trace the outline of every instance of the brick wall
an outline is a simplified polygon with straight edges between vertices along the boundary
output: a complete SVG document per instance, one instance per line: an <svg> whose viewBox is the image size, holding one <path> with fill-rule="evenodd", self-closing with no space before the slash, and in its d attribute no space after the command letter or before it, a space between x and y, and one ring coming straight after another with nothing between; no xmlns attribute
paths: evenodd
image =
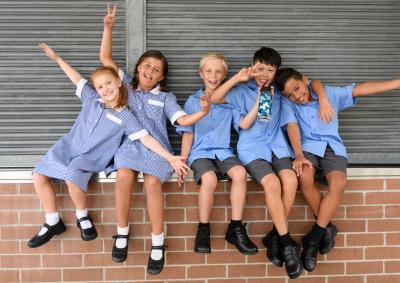
<svg viewBox="0 0 400 283"><path fill-rule="evenodd" d="M279 283L290 282L283 270L266 261L265 251L262 247L261 240L272 224L264 203L263 191L253 182L249 182L247 201L244 218L248 225L249 234L261 250L254 256L244 256L223 240L230 217L228 183L220 183L216 195L212 219L212 255L195 254L192 250L197 221L197 189L193 182L187 182L181 189L173 181L165 185L166 228L168 249L164 271L155 277L145 273L150 245L150 226L145 207L145 196L141 182L134 189L133 207L131 211L131 230L130 251L127 261L120 265L111 260L112 236L115 230L113 192L114 183L94 183L90 189L89 205L100 235L95 241L83 242L75 225L74 208L64 185L58 185L58 202L62 217L68 228L66 232L40 248L34 249L27 248L27 242L37 231L44 219L32 183L0 183L0 282L57 282L61 281L120 282L203 282L212 283L221 282L238 283L275 282ZM326 256L319 255L319 264L312 274L305 273L295 282L325 283L400 282L400 179L349 180L343 203L338 210L334 220L339 230L336 248ZM299 192L289 219L289 228L297 241L311 226L314 218Z"/></svg>

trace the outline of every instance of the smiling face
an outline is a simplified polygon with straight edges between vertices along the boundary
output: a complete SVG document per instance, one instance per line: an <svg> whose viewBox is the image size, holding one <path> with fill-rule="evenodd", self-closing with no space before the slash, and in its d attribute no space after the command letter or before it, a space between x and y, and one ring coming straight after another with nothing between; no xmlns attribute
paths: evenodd
<svg viewBox="0 0 400 283"><path fill-rule="evenodd" d="M138 74L139 86L142 90L149 91L156 87L159 82L163 80L164 76L163 75L163 64L162 60L151 57L147 57L142 61L138 67Z"/></svg>
<svg viewBox="0 0 400 283"><path fill-rule="evenodd" d="M310 99L310 92L304 80L294 79L296 78L290 77L285 83L284 89L283 90L283 94L291 101L298 104L306 104Z"/></svg>
<svg viewBox="0 0 400 283"><path fill-rule="evenodd" d="M118 104L118 101L120 93L120 88L122 84L121 80L113 75L109 72L98 72L92 76L93 84L97 92L103 100L105 104L109 107L113 107Z"/></svg>
<svg viewBox="0 0 400 283"><path fill-rule="evenodd" d="M199 72L200 76L202 79L204 84L205 92L208 91L212 91L219 87L221 84L226 75L226 72L222 59L214 58L208 58L203 64L200 69Z"/></svg>
<svg viewBox="0 0 400 283"><path fill-rule="evenodd" d="M269 85L271 85L275 78L276 73L277 71L277 67L272 65L266 64L259 62L257 62L253 65L254 71L257 75L255 76L255 80L258 86Z"/></svg>

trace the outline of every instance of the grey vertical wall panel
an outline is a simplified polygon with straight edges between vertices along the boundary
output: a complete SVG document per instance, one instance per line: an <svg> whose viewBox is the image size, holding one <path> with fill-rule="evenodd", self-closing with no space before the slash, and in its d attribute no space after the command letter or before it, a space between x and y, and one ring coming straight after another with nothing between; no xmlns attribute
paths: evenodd
<svg viewBox="0 0 400 283"><path fill-rule="evenodd" d="M37 45L40 41L45 41L84 76L88 78L90 73L100 65L98 55L103 25L103 19L108 1L87 0L83 1L0 1L0 146L0 167L32 167L57 139L67 132L73 123L80 109L79 99L74 95L74 87L57 65L48 59ZM113 50L115 60L123 66L125 62L125 47L126 41L124 1L114 1L118 6L119 12L118 23L115 29Z"/></svg>
<svg viewBox="0 0 400 283"><path fill-rule="evenodd" d="M297 1L263 1L259 0L241 1L212 1L176 0L170 1L146 0L146 48L162 50L169 60L170 66L169 82L181 105L191 93L202 85L198 77L197 66L200 56L209 51L220 51L226 55L230 63L230 75L245 66L249 65L254 51L263 45L275 48L283 55L283 66L293 66L311 78L320 78L325 84L336 85L400 77L400 2L395 0L354 0L322 1L301 0ZM360 98L358 106L341 114L341 134L348 149L351 164L400 164L400 92L396 90L374 97ZM171 140L175 148L179 151L180 139L170 128Z"/></svg>

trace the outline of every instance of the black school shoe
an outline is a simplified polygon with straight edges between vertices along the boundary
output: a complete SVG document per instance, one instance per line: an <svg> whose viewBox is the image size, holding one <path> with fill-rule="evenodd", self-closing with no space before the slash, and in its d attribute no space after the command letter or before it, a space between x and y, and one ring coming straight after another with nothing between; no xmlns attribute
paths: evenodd
<svg viewBox="0 0 400 283"><path fill-rule="evenodd" d="M267 251L266 250L267 257L273 264L279 267L282 267L284 261L281 247L280 246L279 239L279 235L275 232L272 229L262 240L263 243Z"/></svg>
<svg viewBox="0 0 400 283"><path fill-rule="evenodd" d="M118 234L111 237L115 239L112 250L112 260L116 262L122 262L126 260L127 258L128 250L128 246L129 234L127 235L118 235ZM116 243L116 242L118 238L123 238L127 239L127 243L126 247L122 248L117 248Z"/></svg>
<svg viewBox="0 0 400 283"><path fill-rule="evenodd" d="M305 236L302 241L303 249L301 256L301 261L302 259L303 266L307 271L312 272L315 268L317 263L317 259L319 244L308 240L307 236Z"/></svg>
<svg viewBox="0 0 400 283"><path fill-rule="evenodd" d="M244 225L241 225L233 229L228 228L225 238L229 243L234 244L239 251L243 254L248 255L253 255L258 253L258 249L256 245L249 239L247 232Z"/></svg>
<svg viewBox="0 0 400 283"><path fill-rule="evenodd" d="M194 251L197 253L211 253L210 236L210 228L211 227L207 226L202 227L198 226L198 229L196 234Z"/></svg>
<svg viewBox="0 0 400 283"><path fill-rule="evenodd" d="M326 254L330 252L330 250L334 248L335 244L335 238L338 232L338 230L336 226L332 224L331 225L325 228L325 231L321 240L319 244L319 252L322 254Z"/></svg>
<svg viewBox="0 0 400 283"><path fill-rule="evenodd" d="M299 245L299 244L294 241L291 245L282 248L282 252L284 260L285 266L286 271L289 277L289 278L294 279L300 276L303 271L303 267L302 262L300 256L301 249Z"/></svg>
<svg viewBox="0 0 400 283"><path fill-rule="evenodd" d="M152 275L155 275L160 273L163 269L165 261L165 245L160 245L162 246L152 246L152 249L157 249L162 250L162 258L159 260L155 260L151 258L151 255L150 255L147 268L147 272Z"/></svg>
<svg viewBox="0 0 400 283"><path fill-rule="evenodd" d="M80 232L82 240L87 241L93 240L98 237L96 236L98 235L95 227L90 216L88 214L88 216L77 219L77 226L80 230ZM82 221L86 221L84 220L89 220L92 226L92 227L85 229L82 228L80 224Z"/></svg>
<svg viewBox="0 0 400 283"><path fill-rule="evenodd" d="M51 226L46 223L43 224L43 227L48 228L47 232L42 235L37 234L29 240L28 245L31 248L35 248L40 246L46 243L54 236L62 233L66 231L66 227L61 219L60 219L58 223L54 225Z"/></svg>

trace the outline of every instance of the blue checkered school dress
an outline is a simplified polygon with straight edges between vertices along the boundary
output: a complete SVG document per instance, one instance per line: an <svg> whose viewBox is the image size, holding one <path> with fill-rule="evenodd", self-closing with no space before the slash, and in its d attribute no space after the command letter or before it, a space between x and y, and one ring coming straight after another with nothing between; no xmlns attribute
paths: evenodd
<svg viewBox="0 0 400 283"><path fill-rule="evenodd" d="M77 86L76 95L82 100L82 109L75 123L69 132L54 144L44 157L34 169L33 172L47 176L53 179L68 181L72 182L84 191L87 191L89 181L93 174L104 170L112 159L119 146L124 137L132 141L132 145L142 144L137 140L149 134L140 124L130 110L126 107L113 111L105 106L94 89L89 85L85 79L81 79Z"/></svg>
<svg viewBox="0 0 400 283"><path fill-rule="evenodd" d="M186 115L179 104L177 103L176 98L172 93L164 92L160 91L158 86L151 91L133 90L131 84L132 78L125 75L123 71L119 70L120 77L128 89L129 97L129 106L144 129L167 150L173 154L173 151L168 138L166 119L168 118L173 125L179 117ZM106 173L122 168L128 168L135 171L140 172L157 177L162 182L168 181L174 171L168 162L160 156L142 145L134 146L131 141L125 139L123 143L114 156L114 164L107 168Z"/></svg>

